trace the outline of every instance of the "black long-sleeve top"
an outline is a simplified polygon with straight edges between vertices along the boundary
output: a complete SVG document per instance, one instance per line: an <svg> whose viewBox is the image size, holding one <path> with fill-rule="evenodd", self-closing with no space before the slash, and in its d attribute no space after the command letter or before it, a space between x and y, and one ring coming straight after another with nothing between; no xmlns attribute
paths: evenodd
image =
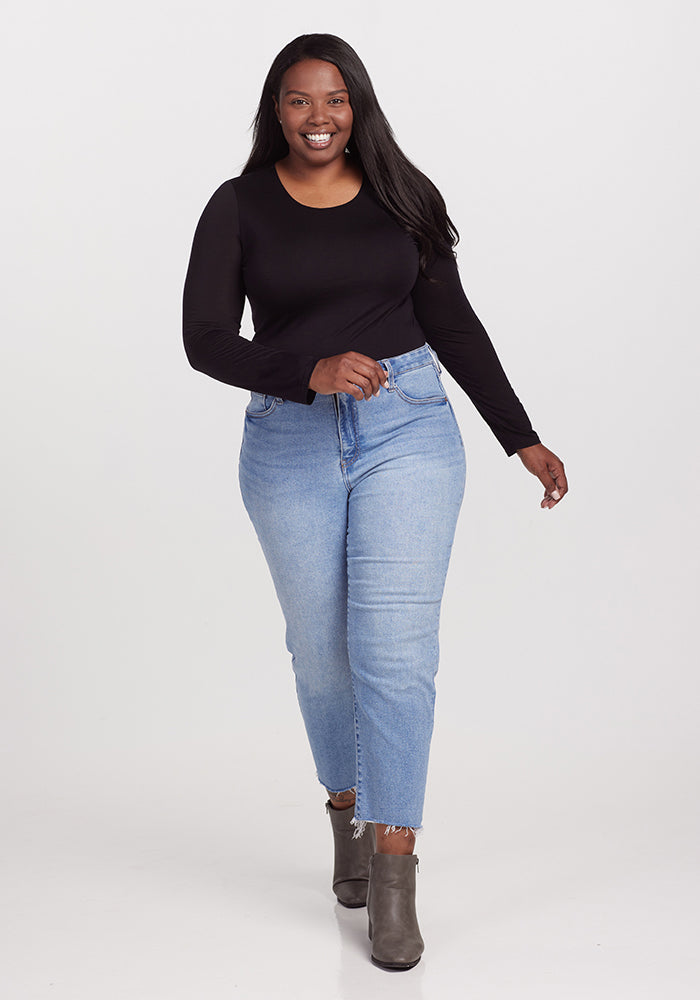
<svg viewBox="0 0 700 1000"><path fill-rule="evenodd" d="M324 209L301 205L286 191L273 165L222 182L206 204L195 231L183 294L183 333L186 355L194 368L225 383L309 405L316 395L308 384L317 360L353 350L379 361L414 349L427 341L449 373L465 391L508 455L540 441L506 376L487 333L464 294L454 257L435 256L425 276L419 273L418 251L414 241L381 205L366 177L358 194L348 203ZM251 341L239 334L245 298L250 302L255 333Z"/></svg>

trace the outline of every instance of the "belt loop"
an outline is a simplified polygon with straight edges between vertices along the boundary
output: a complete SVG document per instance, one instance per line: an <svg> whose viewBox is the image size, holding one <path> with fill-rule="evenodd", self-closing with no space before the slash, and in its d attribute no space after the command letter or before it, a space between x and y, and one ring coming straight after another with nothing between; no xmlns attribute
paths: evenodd
<svg viewBox="0 0 700 1000"><path fill-rule="evenodd" d="M439 360L436 353L428 343L427 345L432 357L434 365L438 374L441 374L442 370Z"/></svg>
<svg viewBox="0 0 700 1000"><path fill-rule="evenodd" d="M388 388L392 390L395 386L395 379L393 369L391 364L388 359L382 359L379 363L387 370L388 374Z"/></svg>

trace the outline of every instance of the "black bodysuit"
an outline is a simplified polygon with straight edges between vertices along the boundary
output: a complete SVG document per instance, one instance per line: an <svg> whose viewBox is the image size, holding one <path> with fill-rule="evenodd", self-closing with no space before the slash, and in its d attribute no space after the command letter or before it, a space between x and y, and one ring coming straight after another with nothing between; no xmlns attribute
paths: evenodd
<svg viewBox="0 0 700 1000"><path fill-rule="evenodd" d="M367 178L351 202L330 208L312 208L298 203L285 189L273 165L221 183L205 206L195 231L183 297L183 336L188 359L194 368L228 384L306 404L312 403L315 396L308 383L317 360L353 350L377 360L402 354L428 342L448 372L465 391L508 455L540 441L506 376L487 333L464 294L454 258L439 256L428 267L429 279L419 274L417 248L413 240L379 203ZM245 296L251 305L255 334L252 341L239 334Z"/></svg>

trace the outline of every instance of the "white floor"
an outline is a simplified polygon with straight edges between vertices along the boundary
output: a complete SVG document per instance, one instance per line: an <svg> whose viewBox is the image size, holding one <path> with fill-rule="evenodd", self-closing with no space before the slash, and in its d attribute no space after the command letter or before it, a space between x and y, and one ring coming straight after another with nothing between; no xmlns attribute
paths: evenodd
<svg viewBox="0 0 700 1000"><path fill-rule="evenodd" d="M413 1000L471 997L483 1000L660 998L678 1000L700 996L698 847L695 822L669 812L668 803L607 802L590 793L565 796L555 785L500 798L474 785L470 806L458 801L449 824L432 823L419 837L418 910L427 951L417 967L406 973L387 973L370 965L365 910L348 911L336 904L330 890L330 834L321 791L308 781L295 802L279 788L279 805L261 812L259 787L237 788L235 798L222 787L226 766L206 779L196 764L168 781L165 768L137 777L86 776L18 792L4 805L2 996L12 1000L180 1000L186 998L313 998L401 997ZM443 800L440 788L432 790L432 806Z"/></svg>

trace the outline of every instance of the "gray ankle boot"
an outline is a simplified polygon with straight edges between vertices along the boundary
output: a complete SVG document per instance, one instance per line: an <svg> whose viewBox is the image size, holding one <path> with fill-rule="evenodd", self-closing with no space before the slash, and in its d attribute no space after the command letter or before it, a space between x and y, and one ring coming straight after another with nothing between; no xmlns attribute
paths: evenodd
<svg viewBox="0 0 700 1000"><path fill-rule="evenodd" d="M346 907L353 908L366 906L367 896L369 862L376 848L376 838L373 824L368 823L361 838L354 838L355 826L351 823L355 810L354 805L344 809L334 809L329 799L326 805L332 827L334 839L334 858L333 889L339 902Z"/></svg>
<svg viewBox="0 0 700 1000"><path fill-rule="evenodd" d="M418 925L415 904L416 874L418 859L415 855L394 855L377 853L371 858L368 899L369 935L372 942L372 962L381 967L392 970L407 970L417 965L425 946Z"/></svg>

